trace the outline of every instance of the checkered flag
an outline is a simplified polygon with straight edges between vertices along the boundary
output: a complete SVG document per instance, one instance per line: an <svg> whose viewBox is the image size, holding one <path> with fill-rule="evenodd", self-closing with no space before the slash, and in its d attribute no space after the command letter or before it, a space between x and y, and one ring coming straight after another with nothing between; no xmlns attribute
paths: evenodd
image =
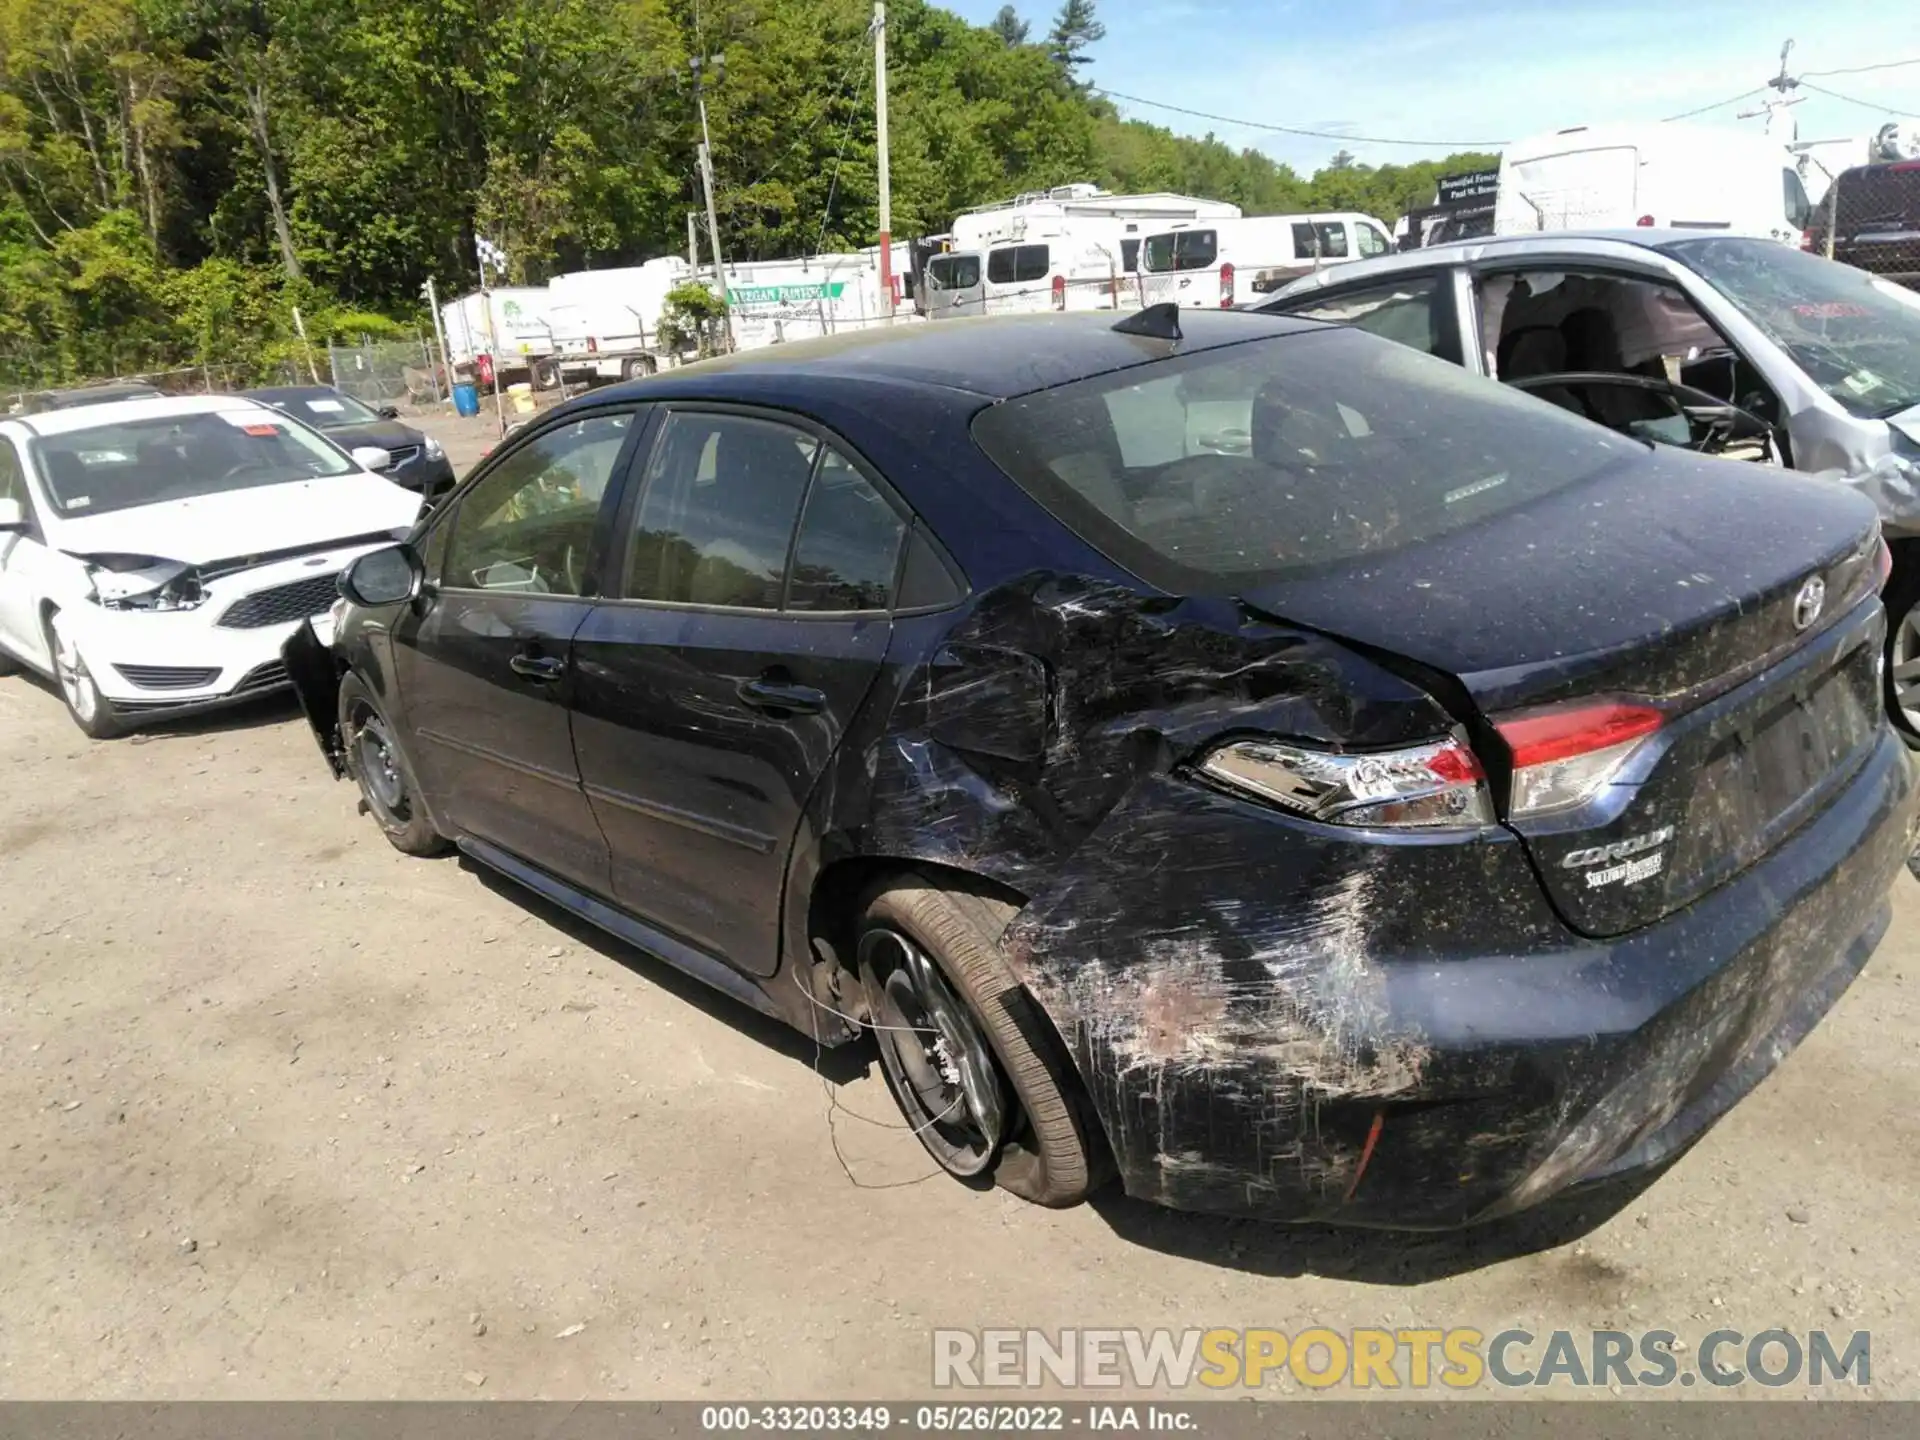
<svg viewBox="0 0 1920 1440"><path fill-rule="evenodd" d="M508 261L506 254L487 239L476 234L475 240L477 256L482 267L491 267L498 273L504 274Z"/></svg>

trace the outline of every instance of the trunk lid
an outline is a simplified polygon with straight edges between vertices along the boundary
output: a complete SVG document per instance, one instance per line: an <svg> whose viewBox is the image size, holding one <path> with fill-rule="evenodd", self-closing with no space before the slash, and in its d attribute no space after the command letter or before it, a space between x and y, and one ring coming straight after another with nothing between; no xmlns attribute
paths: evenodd
<svg viewBox="0 0 1920 1440"><path fill-rule="evenodd" d="M1882 724L1877 665L1883 620L1864 600L1876 585L1877 516L1871 504L1848 491L1788 473L1665 452L1448 536L1263 585L1242 597L1259 609L1411 663L1469 725L1503 807L1511 755L1492 726L1538 707L1615 698L1651 704L1664 718L1599 795L1576 810L1508 822L1526 843L1547 890L1570 925L1593 936L1615 935L1658 920L1757 860L1812 814L1863 758Z"/></svg>

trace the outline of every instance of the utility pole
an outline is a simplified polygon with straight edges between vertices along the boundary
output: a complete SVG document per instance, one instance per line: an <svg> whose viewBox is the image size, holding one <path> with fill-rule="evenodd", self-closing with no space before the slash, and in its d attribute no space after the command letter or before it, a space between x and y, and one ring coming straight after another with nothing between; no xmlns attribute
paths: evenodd
<svg viewBox="0 0 1920 1440"><path fill-rule="evenodd" d="M716 54L705 58L695 56L687 62L692 76L703 139L697 156L703 189L716 287L722 304L726 330L726 345L729 352L735 347L722 250L719 239L711 158L712 146L704 95L706 71L710 68L716 79L724 77L725 54Z"/></svg>
<svg viewBox="0 0 1920 1440"><path fill-rule="evenodd" d="M1764 131L1771 134L1771 126L1776 114L1800 103L1805 97L1790 95L1800 84L1799 79L1788 73L1788 57L1796 42L1790 38L1784 42L1781 52L1779 72L1766 82L1767 87L1775 91L1777 98L1766 99L1758 109L1737 113L1736 119L1765 117ZM1794 141L1798 139L1797 120L1794 125Z"/></svg>
<svg viewBox="0 0 1920 1440"><path fill-rule="evenodd" d="M875 0L872 25L875 54L875 83L878 180L878 239L880 250L880 270L882 314L890 324L895 313L891 248L891 216L886 45L886 17L884 0Z"/></svg>
<svg viewBox="0 0 1920 1440"><path fill-rule="evenodd" d="M687 229L688 261L690 268L697 272L699 267L698 222L697 212L689 210L686 215Z"/></svg>

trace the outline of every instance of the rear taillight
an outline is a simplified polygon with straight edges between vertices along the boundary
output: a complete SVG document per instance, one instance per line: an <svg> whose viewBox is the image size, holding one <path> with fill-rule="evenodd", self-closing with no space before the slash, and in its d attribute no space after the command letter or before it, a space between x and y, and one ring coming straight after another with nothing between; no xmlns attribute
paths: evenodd
<svg viewBox="0 0 1920 1440"><path fill-rule="evenodd" d="M1054 309L1064 311L1066 307L1066 280L1063 274L1056 274L1052 277L1051 288L1052 304Z"/></svg>
<svg viewBox="0 0 1920 1440"><path fill-rule="evenodd" d="M1220 308L1230 308L1234 300L1234 268L1231 263L1223 263L1220 267Z"/></svg>
<svg viewBox="0 0 1920 1440"><path fill-rule="evenodd" d="M1650 215L1643 215L1635 222L1637 227L1648 228L1655 226L1655 217Z"/></svg>
<svg viewBox="0 0 1920 1440"><path fill-rule="evenodd" d="M1221 744L1200 762L1199 772L1216 783L1305 818L1345 826L1432 829L1473 829L1494 823L1493 807L1482 770L1471 750L1456 740L1386 752L1336 754L1276 740L1246 739Z"/></svg>
<svg viewBox="0 0 1920 1440"><path fill-rule="evenodd" d="M1509 812L1517 820L1560 812L1586 804L1611 782L1633 754L1659 730L1664 718L1660 711L1640 703L1608 701L1570 704L1509 716L1496 721L1496 728L1509 747L1513 764Z"/></svg>
<svg viewBox="0 0 1920 1440"><path fill-rule="evenodd" d="M597 338L589 336L586 341L586 353L593 354L597 353Z"/></svg>

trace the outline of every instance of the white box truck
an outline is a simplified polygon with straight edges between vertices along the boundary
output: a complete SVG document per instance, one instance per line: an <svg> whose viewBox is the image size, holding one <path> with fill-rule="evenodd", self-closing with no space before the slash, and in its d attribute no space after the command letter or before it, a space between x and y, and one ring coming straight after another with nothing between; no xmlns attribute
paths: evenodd
<svg viewBox="0 0 1920 1440"><path fill-rule="evenodd" d="M567 383L628 379L655 372L673 362L658 336L665 298L674 288L696 278L693 270L682 257L665 255L638 266L563 274L550 281L548 319L562 380Z"/></svg>
<svg viewBox="0 0 1920 1440"><path fill-rule="evenodd" d="M726 266L728 308L735 347L742 350L888 323L881 282L879 247L870 247L856 252L831 253L774 261L730 263ZM910 247L904 242L891 246L895 323L919 319L904 298L904 282Z"/></svg>
<svg viewBox="0 0 1920 1440"><path fill-rule="evenodd" d="M450 367L457 379L481 382L479 356L491 354L502 386L527 380L537 389L552 389L560 383L560 371L547 314L551 301L547 287L508 287L467 294L444 304L442 314Z"/></svg>
<svg viewBox="0 0 1920 1440"><path fill-rule="evenodd" d="M1638 124L1571 128L1514 142L1503 151L1495 203L1494 233L1503 235L1578 229L1674 228L1712 230L1777 240L1798 247L1813 215L1794 155L1784 143L1761 132L1675 124Z"/></svg>

